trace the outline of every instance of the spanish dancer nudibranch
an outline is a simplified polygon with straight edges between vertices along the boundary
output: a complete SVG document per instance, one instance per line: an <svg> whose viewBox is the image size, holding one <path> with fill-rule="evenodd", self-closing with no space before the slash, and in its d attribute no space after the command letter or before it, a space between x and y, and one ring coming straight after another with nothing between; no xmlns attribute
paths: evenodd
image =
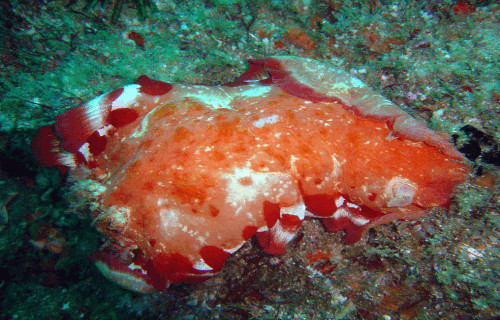
<svg viewBox="0 0 500 320"><path fill-rule="evenodd" d="M78 191L89 199L94 226L109 239L92 258L105 276L128 289L144 293L166 290L171 283L203 281L221 270L226 259L255 234L267 254L282 254L306 218L320 218L328 231L345 231L344 242L355 243L368 228L399 219L417 219L434 207L448 207L454 187L464 182L471 168L464 156L455 149L445 134L432 131L347 72L310 59L286 56L249 60L249 70L233 83L220 86L169 84L142 76L133 84L100 96L56 117L54 125L41 127L31 146L41 166L57 166L68 171Z"/></svg>

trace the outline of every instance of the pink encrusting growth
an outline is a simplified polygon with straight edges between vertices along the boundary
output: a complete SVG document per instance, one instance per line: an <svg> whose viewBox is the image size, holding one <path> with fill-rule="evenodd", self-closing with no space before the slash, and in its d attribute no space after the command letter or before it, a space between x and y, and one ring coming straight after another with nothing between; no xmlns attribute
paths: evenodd
<svg viewBox="0 0 500 320"><path fill-rule="evenodd" d="M434 132L402 111L390 101L375 93L359 80L343 71L309 59L293 57L274 57L250 61L249 71L232 83L222 86L168 84L141 76L137 83L101 96L56 118L55 126L41 128L32 147L42 166L69 167L71 175L80 182L76 186L82 194L88 194L95 226L111 240L93 258L104 275L123 286L144 293L167 289L170 283L203 281L222 269L225 260L255 234L265 251L272 254L282 254L306 218L321 218L328 231L346 231L345 243L356 243L368 228L399 219L415 219L437 206L448 206L454 187L464 181L470 169L462 155L450 144L444 134Z"/></svg>

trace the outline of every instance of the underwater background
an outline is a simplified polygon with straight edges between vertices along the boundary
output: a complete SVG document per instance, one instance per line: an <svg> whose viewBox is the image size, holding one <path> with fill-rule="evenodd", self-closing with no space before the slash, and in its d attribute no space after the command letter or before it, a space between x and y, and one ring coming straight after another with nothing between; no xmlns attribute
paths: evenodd
<svg viewBox="0 0 500 320"><path fill-rule="evenodd" d="M31 1L5 0L0 6L0 319L412 319L500 319L500 151L500 5L494 1L382 1L302 0L274 1L195 0ZM346 245L341 242L342 232L328 234L317 220L306 221L284 256L265 255L254 238L227 259L222 272L200 285L174 284L166 292L146 295L129 292L102 277L88 257L103 243L103 237L94 228L86 210L67 191L67 185L56 168L39 168L31 153L29 145L39 126L52 123L57 115L96 96L134 82L141 75L172 83L207 84L214 85L233 81L246 69L246 60L274 55L296 55L328 62L346 70L432 128L452 135L457 145L475 165L475 173L456 192L450 210L436 209L419 221L401 221L371 228L358 243Z"/></svg>

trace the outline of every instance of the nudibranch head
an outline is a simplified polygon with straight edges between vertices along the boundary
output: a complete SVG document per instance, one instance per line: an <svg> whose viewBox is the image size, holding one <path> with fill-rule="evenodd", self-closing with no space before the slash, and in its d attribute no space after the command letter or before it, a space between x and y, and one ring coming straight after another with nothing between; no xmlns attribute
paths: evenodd
<svg viewBox="0 0 500 320"><path fill-rule="evenodd" d="M320 218L328 231L346 230L345 243L355 243L369 227L399 219L416 219L434 207L448 205L455 186L464 181L470 169L464 157L450 144L446 135L432 131L346 72L309 59L293 57L274 57L249 61L249 70L233 83L220 86L169 84L142 76L136 83L100 96L57 117L55 125L41 128L31 146L41 165L69 168L69 174L80 181L76 188L89 197L95 227L111 241L92 258L105 276L131 290L146 293L164 290L172 283L202 281L220 271L227 257L255 234L266 252L281 255L306 218Z"/></svg>

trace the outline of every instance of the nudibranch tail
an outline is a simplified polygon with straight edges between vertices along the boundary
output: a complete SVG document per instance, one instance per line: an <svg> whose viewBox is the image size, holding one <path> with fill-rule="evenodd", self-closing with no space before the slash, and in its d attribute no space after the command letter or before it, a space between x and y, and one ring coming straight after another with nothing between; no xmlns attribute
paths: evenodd
<svg viewBox="0 0 500 320"><path fill-rule="evenodd" d="M165 290L171 283L203 281L220 271L228 257L255 235L266 253L283 254L307 218L320 218L328 231L345 231L344 243L357 242L370 227L400 219L417 219L434 207L449 205L454 188L465 180L471 168L463 156L450 144L446 135L432 131L347 72L310 59L294 57L272 57L250 60L248 71L231 84L213 87L201 85L170 84L141 76L136 83L100 96L56 117L55 125L41 128L32 143L32 148L41 166L67 167L78 194L88 197L95 227L109 239L108 245L94 255L94 261L104 275L126 288L143 293Z"/></svg>

